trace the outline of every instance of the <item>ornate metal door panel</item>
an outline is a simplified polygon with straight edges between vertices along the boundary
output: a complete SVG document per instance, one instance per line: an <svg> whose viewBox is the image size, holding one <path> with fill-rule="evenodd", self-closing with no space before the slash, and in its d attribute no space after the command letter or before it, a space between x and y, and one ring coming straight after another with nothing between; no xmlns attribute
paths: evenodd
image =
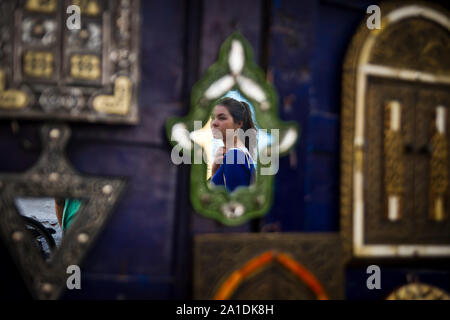
<svg viewBox="0 0 450 320"><path fill-rule="evenodd" d="M448 172L450 163L448 156L449 150L450 46L450 21L448 13L444 10L427 7L421 4L401 4L392 3L381 6L383 17L381 30L369 30L364 23L354 38L345 62L343 83L342 168L342 226L348 254L360 257L405 257L417 255L431 257L450 256L450 237Z"/></svg>
<svg viewBox="0 0 450 320"><path fill-rule="evenodd" d="M415 216L418 225L416 231L420 235L421 243L449 244L450 236L449 202L450 198L449 177L450 161L449 154L450 136L449 129L450 119L449 115L450 105L450 86L440 88L435 86L417 90L417 99L415 125L416 129L415 141L414 182L414 205L416 209Z"/></svg>
<svg viewBox="0 0 450 320"><path fill-rule="evenodd" d="M401 243L414 233L415 224L412 218L414 214L414 201L405 201L405 199L412 199L414 192L414 167L410 157L404 155L402 145L411 144L414 140L414 89L402 82L385 81L384 79L371 79L368 88L368 98L366 123L367 127L367 159L364 168L367 178L367 185L364 196L367 200L364 230L367 243L376 243L380 238L393 243ZM401 134L389 132L389 124L391 116L390 109L392 101L397 101L401 107ZM399 201L398 217L389 217L389 210L388 206L389 196L403 194ZM389 223L391 219L397 221Z"/></svg>
<svg viewBox="0 0 450 320"><path fill-rule="evenodd" d="M448 187L448 159L445 159L447 153L445 145L449 139L448 130L445 132L443 142L435 142L436 112L440 106L448 106L449 96L445 89L427 88L423 85L412 85L407 82L373 78L368 85L367 116L366 120L367 132L367 161L364 168L367 178L367 187L364 194L367 201L364 231L367 243L375 244L383 241L394 244L440 243L445 244L449 242L449 221L447 217L449 192ZM399 117L399 132L392 132L390 125L394 117ZM432 189L439 184L443 190L438 199ZM439 160L432 160L433 154L443 160L444 168L440 166ZM435 179L431 179L433 169L441 172ZM392 201L398 201L398 208L392 208ZM395 115L393 108L399 108L399 114ZM438 143L444 144L444 150L439 149ZM444 123L448 123L448 113L446 116ZM436 200L440 207L436 207Z"/></svg>

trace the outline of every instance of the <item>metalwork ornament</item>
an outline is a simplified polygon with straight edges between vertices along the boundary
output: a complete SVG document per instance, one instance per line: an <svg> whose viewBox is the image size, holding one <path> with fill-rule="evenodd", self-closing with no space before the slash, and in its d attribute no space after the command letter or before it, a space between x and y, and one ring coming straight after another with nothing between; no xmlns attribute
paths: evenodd
<svg viewBox="0 0 450 320"><path fill-rule="evenodd" d="M115 80L114 85L114 90L113 95L99 95L94 98L93 102L93 106L95 110L111 114L115 114L124 115L128 113L130 107L131 101L131 82L128 78L124 76L120 76Z"/></svg>
<svg viewBox="0 0 450 320"><path fill-rule="evenodd" d="M56 33L57 24L55 20L51 19L39 19L35 17L26 17L22 23L22 42L33 45L39 45L46 46L51 45L56 41L57 31Z"/></svg>
<svg viewBox="0 0 450 320"><path fill-rule="evenodd" d="M450 295L443 290L437 287L431 285L420 283L410 283L412 284L405 285L393 291L385 300L450 300Z"/></svg>
<svg viewBox="0 0 450 320"><path fill-rule="evenodd" d="M28 95L25 91L16 89L6 89L6 84L5 75L4 71L0 69L0 108L15 108L19 109L23 108L27 106L30 100Z"/></svg>
<svg viewBox="0 0 450 320"><path fill-rule="evenodd" d="M57 4L57 0L49 0L45 1L37 0L26 0L25 9L31 11L43 13L52 13L56 11Z"/></svg>
<svg viewBox="0 0 450 320"><path fill-rule="evenodd" d="M401 128L401 106L396 100L385 105L384 147L385 163L385 169L384 180L387 197L386 210L388 218L392 221L400 220L404 198L403 196L404 176L404 171L403 142Z"/></svg>
<svg viewBox="0 0 450 320"><path fill-rule="evenodd" d="M450 160L448 156L449 145L445 133L449 128L445 128L445 121L442 121L444 125L436 130L431 139L431 146L430 175L430 182L429 217L435 221L444 221L448 216L448 199L446 199L446 193L448 192L449 184L449 180L448 165ZM439 114L436 115L436 120L439 119ZM445 117L446 112L443 112L443 117ZM444 107L437 107L438 110ZM444 109L442 110L446 111L448 110Z"/></svg>
<svg viewBox="0 0 450 320"><path fill-rule="evenodd" d="M76 54L71 56L70 61L71 66L70 73L71 77L75 79L83 79L96 80L100 78L101 71L100 68L100 58L95 55L86 55Z"/></svg>
<svg viewBox="0 0 450 320"><path fill-rule="evenodd" d="M79 30L75 29L70 31L67 39L69 47L77 48L77 50L83 50L99 52L101 48L102 42L102 33L101 24L89 22Z"/></svg>
<svg viewBox="0 0 450 320"><path fill-rule="evenodd" d="M81 109L85 103L82 91L78 88L52 87L43 91L39 99L39 103L46 112L57 112L64 108L64 111L68 111L72 114L76 114L80 112Z"/></svg>
<svg viewBox="0 0 450 320"><path fill-rule="evenodd" d="M24 75L31 77L48 78L53 75L54 65L54 56L52 52L42 51L27 51L24 55Z"/></svg>
<svg viewBox="0 0 450 320"><path fill-rule="evenodd" d="M80 7L81 14L91 16L96 16L100 14L101 10L101 4L96 0L71 0L72 4Z"/></svg>

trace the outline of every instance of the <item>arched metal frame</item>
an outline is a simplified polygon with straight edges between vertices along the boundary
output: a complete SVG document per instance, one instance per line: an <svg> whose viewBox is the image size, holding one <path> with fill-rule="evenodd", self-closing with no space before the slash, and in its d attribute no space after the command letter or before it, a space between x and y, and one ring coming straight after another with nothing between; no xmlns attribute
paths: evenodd
<svg viewBox="0 0 450 320"><path fill-rule="evenodd" d="M365 180L364 171L366 138L365 133L365 107L368 76L430 84L450 84L450 75L444 74L436 74L415 70L410 70L372 64L370 62L372 50L379 36L392 25L405 19L414 18L420 18L429 20L450 31L450 20L448 14L442 13L431 7L422 3L387 3L381 5L381 29L368 30L364 21L353 39L344 62L343 81L341 143L341 227L347 259L354 257L410 257L416 255L426 257L435 257L450 256L450 245L422 245L366 244L364 232L365 207L364 190Z"/></svg>

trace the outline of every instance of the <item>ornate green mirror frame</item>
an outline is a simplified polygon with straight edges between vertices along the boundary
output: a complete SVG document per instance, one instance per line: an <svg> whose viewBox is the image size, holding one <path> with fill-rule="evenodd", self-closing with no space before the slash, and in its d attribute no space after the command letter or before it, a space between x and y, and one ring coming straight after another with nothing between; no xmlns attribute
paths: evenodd
<svg viewBox="0 0 450 320"><path fill-rule="evenodd" d="M294 122L284 122L279 119L277 102L278 97L274 87L266 81L264 73L258 66L253 63L253 53L250 45L244 37L238 32L234 32L221 46L218 61L209 67L202 79L196 83L192 90L190 112L186 117L169 119L166 126L168 138L174 146L171 154L183 152L184 159L188 159L192 162L191 171L190 196L192 205L196 211L205 216L220 221L223 225L233 226L245 223L250 219L262 216L269 210L272 200L274 174L264 174L272 164L261 160L260 155L270 156L275 155L281 156L286 154L293 147L299 136L299 126ZM249 187L239 188L231 194L222 187L211 188L205 177L207 170L207 164L203 161L196 161L195 157L202 159L204 145L200 139L195 139L192 134L194 130L203 131L209 130L205 125L214 107L219 100L232 90L237 90L253 107L255 120L259 129L266 129L277 137L261 149L258 145L257 170L257 181ZM194 126L194 121L201 121L201 130Z"/></svg>

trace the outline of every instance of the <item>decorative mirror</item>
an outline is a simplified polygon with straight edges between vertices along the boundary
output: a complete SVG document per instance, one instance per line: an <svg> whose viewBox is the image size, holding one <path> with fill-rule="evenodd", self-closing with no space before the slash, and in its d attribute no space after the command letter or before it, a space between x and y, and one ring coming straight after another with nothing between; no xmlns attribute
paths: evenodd
<svg viewBox="0 0 450 320"><path fill-rule="evenodd" d="M295 122L282 122L277 115L277 95L273 86L267 83L261 69L254 64L251 47L239 32L235 32L222 44L217 62L210 66L204 76L192 89L190 112L186 117L170 119L167 124L167 135L173 145L172 154L172 161L176 164L186 163L191 164L191 180L190 197L194 209L207 217L217 220L226 225L239 225L250 219L261 216L270 208L272 196L273 178L278 170L278 158L289 151L298 139L299 129ZM215 123L215 118L217 123L221 121L231 123L233 134L242 129L240 137L234 136L230 148L225 145L226 132L218 139L217 132L226 127ZM228 167L230 158L246 168L240 171L234 167ZM216 159L217 152L222 147L226 147L220 164ZM236 114L248 114L243 119ZM251 118L252 126L245 125Z"/></svg>
<svg viewBox="0 0 450 320"><path fill-rule="evenodd" d="M345 60L343 76L342 144L341 155L341 223L346 251L349 257L450 257L450 193L449 180L450 160L449 156L450 126L450 15L446 10L421 4L402 4L385 4L381 8L382 15L381 29L369 30L364 23L360 27L351 44Z"/></svg>
<svg viewBox="0 0 450 320"><path fill-rule="evenodd" d="M42 128L43 151L36 165L23 174L10 174L0 173L0 233L4 242L10 250L32 294L38 299L57 299L64 289L68 275L67 268L72 265L79 265L89 248L93 244L125 186L125 181L121 179L83 176L76 173L64 156L64 148L70 134L69 127L62 125L47 125ZM58 221L58 206L62 206L60 215L61 221Z"/></svg>
<svg viewBox="0 0 450 320"><path fill-rule="evenodd" d="M79 121L134 124L138 122L137 91L139 76L139 1L123 0L104 1L100 0L66 0L62 1L54 0L43 1L31 0L22 1L11 0L0 3L0 118L58 119L72 121ZM69 20L72 19L68 7L75 4L80 10L79 14L80 26L69 28Z"/></svg>

